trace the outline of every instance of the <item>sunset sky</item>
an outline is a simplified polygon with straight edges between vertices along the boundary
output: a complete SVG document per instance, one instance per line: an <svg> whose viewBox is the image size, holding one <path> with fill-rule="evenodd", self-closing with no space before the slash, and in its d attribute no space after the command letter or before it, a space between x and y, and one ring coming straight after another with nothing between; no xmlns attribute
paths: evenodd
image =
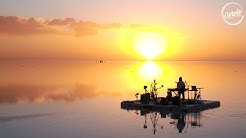
<svg viewBox="0 0 246 138"><path fill-rule="evenodd" d="M221 16L221 11L224 5L232 0L207 0L202 1L192 0L182 1L174 0L170 1L158 0L89 0L42 0L38 1L32 0L0 0L0 59L47 60L83 60L87 61L96 60L145 60L149 58L155 60L246 60L246 18L239 25L231 26L225 23ZM237 2L246 10L246 0L233 0ZM152 46L151 50L145 45ZM245 10L243 14L246 14Z"/></svg>

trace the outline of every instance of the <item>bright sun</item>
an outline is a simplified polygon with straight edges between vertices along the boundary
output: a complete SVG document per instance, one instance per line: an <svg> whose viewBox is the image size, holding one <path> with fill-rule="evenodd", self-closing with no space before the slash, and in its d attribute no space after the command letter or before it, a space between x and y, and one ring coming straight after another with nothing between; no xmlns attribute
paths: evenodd
<svg viewBox="0 0 246 138"><path fill-rule="evenodd" d="M163 35L156 33L142 33L137 35L134 42L134 46L136 51L143 56L148 59L153 59L157 56L161 54L165 51L166 47L166 43Z"/></svg>

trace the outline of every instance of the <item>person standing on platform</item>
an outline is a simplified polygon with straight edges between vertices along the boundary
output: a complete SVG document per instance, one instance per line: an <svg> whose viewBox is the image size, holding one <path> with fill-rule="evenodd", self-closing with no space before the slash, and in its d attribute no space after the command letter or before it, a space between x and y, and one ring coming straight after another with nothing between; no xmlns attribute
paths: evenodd
<svg viewBox="0 0 246 138"><path fill-rule="evenodd" d="M183 101L185 98L184 91L185 93L185 84L182 79L182 77L179 77L179 82L177 84L178 94L179 100L181 96L179 95L183 95L182 96Z"/></svg>

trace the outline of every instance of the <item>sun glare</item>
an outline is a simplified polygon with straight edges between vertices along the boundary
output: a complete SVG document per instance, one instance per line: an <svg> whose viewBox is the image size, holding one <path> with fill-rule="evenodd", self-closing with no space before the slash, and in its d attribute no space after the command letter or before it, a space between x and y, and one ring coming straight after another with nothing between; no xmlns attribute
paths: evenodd
<svg viewBox="0 0 246 138"><path fill-rule="evenodd" d="M141 55L150 60L153 59L164 52L166 48L166 45L165 40L163 35L156 33L141 33L136 36L134 43L135 50Z"/></svg>
<svg viewBox="0 0 246 138"><path fill-rule="evenodd" d="M155 62L149 61L147 62L146 62L140 67L138 72L139 74L143 80L151 80L151 81L160 77L161 73L161 69Z"/></svg>

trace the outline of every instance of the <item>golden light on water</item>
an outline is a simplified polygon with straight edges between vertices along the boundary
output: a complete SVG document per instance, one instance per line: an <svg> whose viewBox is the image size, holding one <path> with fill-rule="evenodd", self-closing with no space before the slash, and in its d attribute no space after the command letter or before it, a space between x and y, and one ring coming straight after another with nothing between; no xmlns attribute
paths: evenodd
<svg viewBox="0 0 246 138"><path fill-rule="evenodd" d="M150 60L153 59L164 52L165 52L166 46L166 42L164 36L162 34L146 32L145 33L141 33L136 35L136 37L134 41L134 47L137 53L141 55Z"/></svg>
<svg viewBox="0 0 246 138"><path fill-rule="evenodd" d="M155 62L149 61L147 62L146 62L140 67L138 71L138 75L144 80L149 80L147 81L151 80L151 81L160 77L162 73L162 70Z"/></svg>

